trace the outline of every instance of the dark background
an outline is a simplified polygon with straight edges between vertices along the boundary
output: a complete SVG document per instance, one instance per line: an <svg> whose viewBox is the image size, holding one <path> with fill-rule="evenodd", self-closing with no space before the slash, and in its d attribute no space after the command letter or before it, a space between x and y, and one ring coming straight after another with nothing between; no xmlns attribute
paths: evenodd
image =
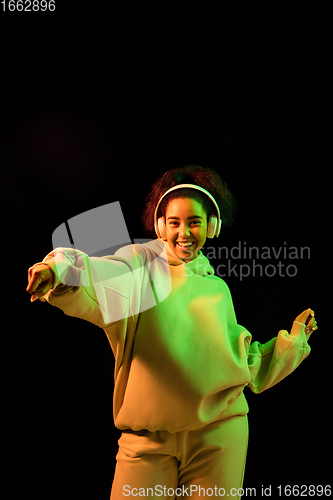
<svg viewBox="0 0 333 500"><path fill-rule="evenodd" d="M104 331L82 320L65 316L61 310L39 301L32 303L26 290L28 268L52 250L52 234L56 227L78 214L113 201L120 201L131 238L144 238L140 217L150 187L157 177L174 165L192 162L212 167L224 178L238 199L238 216L233 229L223 232L213 245L233 247L240 241L248 246L311 247L311 259L282 261L297 266L297 275L293 277L225 277L232 294L238 321L252 333L254 340L264 343L276 335L281 328L290 331L294 318L307 307L314 308L319 329L310 339L312 353L292 375L268 391L256 396L245 389L249 405L250 436L244 488L257 488L257 497L261 497L261 485L272 486L272 497L278 485L329 485L331 474L327 452L332 443L330 397L331 373L329 303L331 272L330 256L333 143L333 128L278 128L267 121L243 114L210 114L201 119L146 124L130 119L131 125L122 126L112 122L107 114L94 110L68 111L32 110L1 115L1 171L0 176L2 213L2 326L1 330L2 430L1 448L4 456L0 495L3 500L25 498L109 500L120 433L114 427L112 409L113 375L113 356ZM274 259L261 264L277 264Z"/></svg>

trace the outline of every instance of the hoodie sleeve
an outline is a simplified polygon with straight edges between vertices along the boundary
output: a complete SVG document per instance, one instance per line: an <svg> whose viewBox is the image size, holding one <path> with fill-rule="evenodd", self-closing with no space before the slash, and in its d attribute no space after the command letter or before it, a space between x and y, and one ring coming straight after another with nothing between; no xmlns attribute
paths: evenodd
<svg viewBox="0 0 333 500"><path fill-rule="evenodd" d="M86 254L76 249L59 247L50 252L41 262L36 264L29 269L30 274L33 268L41 264L48 264L54 275L54 288L45 294L44 298L48 303L61 309L67 315L77 317L88 321L102 328L131 314L128 311L131 306L131 299L134 281L132 263L121 257L116 256L98 257L90 257Z"/></svg>
<svg viewBox="0 0 333 500"><path fill-rule="evenodd" d="M248 349L248 364L251 378L248 385L252 391L257 394L273 386L283 379L295 370L299 365L309 354L311 349L307 342L310 335L305 335L305 324L294 321L290 334L285 330L279 331L278 336L263 345L258 342L251 343Z"/></svg>

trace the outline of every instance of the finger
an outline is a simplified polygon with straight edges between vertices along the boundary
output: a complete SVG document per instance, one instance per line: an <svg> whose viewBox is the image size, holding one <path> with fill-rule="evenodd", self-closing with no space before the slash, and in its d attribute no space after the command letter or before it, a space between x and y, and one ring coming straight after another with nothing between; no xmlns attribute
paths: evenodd
<svg viewBox="0 0 333 500"><path fill-rule="evenodd" d="M32 302L33 302L39 298L39 295L35 294L32 294L30 300Z"/></svg>
<svg viewBox="0 0 333 500"><path fill-rule="evenodd" d="M43 302L44 302L47 300L42 297L44 296L39 296L33 295L32 297L31 295L30 301L33 302L37 300L37 299Z"/></svg>
<svg viewBox="0 0 333 500"><path fill-rule="evenodd" d="M38 287L42 284L43 280L42 276L40 275L34 275L31 279L26 290L27 292L31 294L35 292Z"/></svg>
<svg viewBox="0 0 333 500"><path fill-rule="evenodd" d="M307 327L310 328L314 327L317 323L317 321L315 320L316 319L311 317L310 321L307 323Z"/></svg>
<svg viewBox="0 0 333 500"><path fill-rule="evenodd" d="M310 315L312 318L314 315L314 311L313 311L309 308L304 311L298 316L297 316L296 320L301 323L305 324Z"/></svg>
<svg viewBox="0 0 333 500"><path fill-rule="evenodd" d="M28 270L28 285L26 289L26 291L29 291L36 277L36 270L32 267L31 266Z"/></svg>
<svg viewBox="0 0 333 500"><path fill-rule="evenodd" d="M314 319L314 311L311 309L309 309L309 315L307 321L308 324L310 322L313 317Z"/></svg>
<svg viewBox="0 0 333 500"><path fill-rule="evenodd" d="M38 299L42 300L43 296L48 292L42 289L39 289L31 296L30 301L33 302Z"/></svg>
<svg viewBox="0 0 333 500"><path fill-rule="evenodd" d="M30 294L31 292L31 288L35 282L36 279L40 281L41 283L45 278L45 272L46 268L49 269L45 264L39 263L38 263L28 269L28 285L26 289Z"/></svg>
<svg viewBox="0 0 333 500"><path fill-rule="evenodd" d="M317 321L313 319L314 320L311 320L305 329L305 333L307 334L318 329Z"/></svg>
<svg viewBox="0 0 333 500"><path fill-rule="evenodd" d="M27 292L32 294L35 289L35 284L36 278L34 275L30 280L26 289Z"/></svg>
<svg viewBox="0 0 333 500"><path fill-rule="evenodd" d="M26 287L26 292L27 290L30 294L30 290L33 285L33 283L35 278L33 277L29 277L27 289Z"/></svg>
<svg viewBox="0 0 333 500"><path fill-rule="evenodd" d="M33 302L44 295L47 291L42 288L42 285L43 281L41 277L36 277L38 278L32 281L32 282L29 290L27 290L31 295L30 301Z"/></svg>
<svg viewBox="0 0 333 500"><path fill-rule="evenodd" d="M48 281L46 281L43 287L39 286L32 295L30 301L33 302L38 299L44 302L45 302L45 299L42 298L52 289L52 284Z"/></svg>

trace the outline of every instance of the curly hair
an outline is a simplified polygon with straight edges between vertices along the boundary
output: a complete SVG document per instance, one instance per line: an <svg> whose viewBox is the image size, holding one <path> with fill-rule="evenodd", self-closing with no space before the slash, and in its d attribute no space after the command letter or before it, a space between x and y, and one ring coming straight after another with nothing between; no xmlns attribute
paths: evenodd
<svg viewBox="0 0 333 500"><path fill-rule="evenodd" d="M222 227L229 227L233 224L236 208L236 200L226 184L215 171L210 168L193 164L174 168L168 171L157 180L153 185L146 199L146 205L141 218L145 232L153 237L155 236L154 221L154 213L158 202L164 193L170 188L180 184L194 184L199 186L211 193L219 206L221 217L223 221ZM202 192L189 188L181 188L178 190L173 191L163 199L158 209L157 218L164 216L168 205L171 200L185 197L197 200L202 206L207 215L207 219L211 215L216 214L216 208L209 198Z"/></svg>

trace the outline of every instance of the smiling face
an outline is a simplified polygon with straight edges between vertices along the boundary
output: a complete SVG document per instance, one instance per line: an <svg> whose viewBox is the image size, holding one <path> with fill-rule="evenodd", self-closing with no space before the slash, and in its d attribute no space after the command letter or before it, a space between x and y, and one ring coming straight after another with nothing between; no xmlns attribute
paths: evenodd
<svg viewBox="0 0 333 500"><path fill-rule="evenodd" d="M185 261L190 261L197 257L200 250L204 244L207 236L207 215L202 206L199 202L190 198L178 198L170 201L166 209L166 213L165 217L166 223L166 235L167 241L171 248L178 257Z"/></svg>

